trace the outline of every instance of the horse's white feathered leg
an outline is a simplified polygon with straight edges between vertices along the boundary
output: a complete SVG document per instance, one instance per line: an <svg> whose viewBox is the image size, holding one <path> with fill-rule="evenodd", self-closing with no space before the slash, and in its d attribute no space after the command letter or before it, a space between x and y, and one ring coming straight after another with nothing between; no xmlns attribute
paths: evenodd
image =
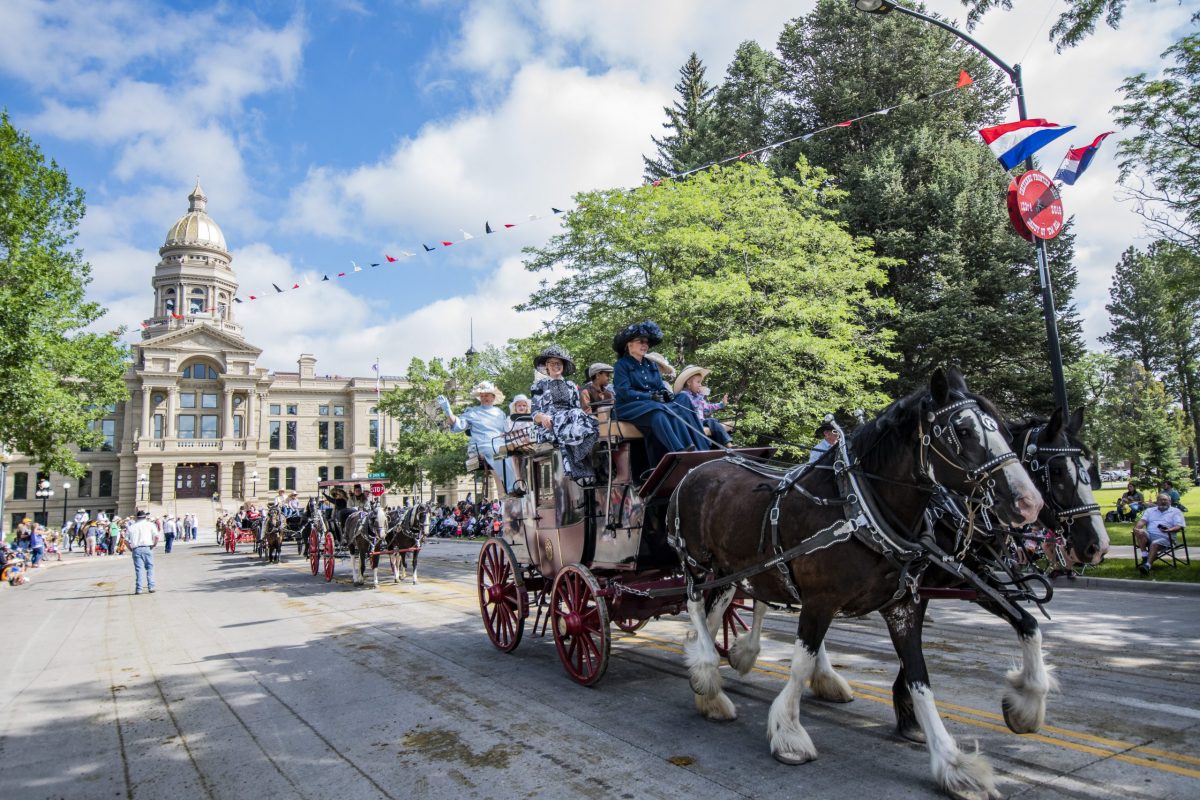
<svg viewBox="0 0 1200 800"><path fill-rule="evenodd" d="M697 710L706 718L717 720L736 720L736 707L723 691L719 668L719 655L716 650L704 611L703 599L688 602L689 619L693 629L685 638L684 647L686 663L689 669L689 677Z"/></svg>
<svg viewBox="0 0 1200 800"><path fill-rule="evenodd" d="M789 679L770 707L768 722L768 737L773 756L782 763L794 765L808 762L816 758L817 752L814 744L800 721L800 703L804 685L811 675L816 664L816 655L797 637L791 663Z"/></svg>
<svg viewBox="0 0 1200 800"><path fill-rule="evenodd" d="M995 785L993 771L989 761L980 752L968 753L961 751L953 738L946 729L938 713L932 688L924 684L909 684L915 713L922 729L926 735L933 775L938 784L953 797L971 800L990 800L1001 797Z"/></svg>
<svg viewBox="0 0 1200 800"><path fill-rule="evenodd" d="M834 670L827 654L823 641L817 654L814 670L810 680L810 688L815 696L824 700L843 703L853 701L854 693L845 679Z"/></svg>
<svg viewBox="0 0 1200 800"><path fill-rule="evenodd" d="M360 574L360 563L357 554L351 554L352 584L356 586L361 585L363 580Z"/></svg>
<svg viewBox="0 0 1200 800"><path fill-rule="evenodd" d="M750 630L736 638L729 650L728 659L729 664L741 675L747 674L754 666L761 651L760 637L763 624L768 607L765 603L754 601L753 606L753 618Z"/></svg>
<svg viewBox="0 0 1200 800"><path fill-rule="evenodd" d="M395 553L389 553L389 560L392 570L394 582L398 584L401 582L400 567L400 555Z"/></svg>
<svg viewBox="0 0 1200 800"><path fill-rule="evenodd" d="M1020 637L1022 652L1022 669L1011 670L1006 677L1009 688L1005 691L1002 702L1003 715L1008 727L1016 733L1032 733L1040 729L1045 720L1046 695L1057 688L1057 681L1043 659L1041 629L1035 629L1032 635Z"/></svg>

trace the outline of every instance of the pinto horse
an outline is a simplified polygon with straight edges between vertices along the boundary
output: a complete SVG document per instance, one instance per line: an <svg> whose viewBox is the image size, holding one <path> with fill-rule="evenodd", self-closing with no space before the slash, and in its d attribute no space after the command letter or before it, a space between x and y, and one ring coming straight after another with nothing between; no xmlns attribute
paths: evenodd
<svg viewBox="0 0 1200 800"><path fill-rule="evenodd" d="M997 796L989 763L982 756L961 751L940 720L921 648L918 585L927 556L917 538L927 531L926 510L939 485L971 498L984 498L1000 521L1012 525L1034 521L1042 506L1041 497L1004 437L991 403L970 393L958 370L936 370L927 388L896 402L817 462L781 473L737 459L715 460L697 467L678 485L667 508L667 525L691 584L688 605L693 630L684 645L697 710L712 720L736 719L736 708L722 689L713 637L737 587L755 598L755 625L760 628L767 602L801 607L789 680L770 708L767 732L773 756L785 764L802 764L818 754L799 717L801 695L806 680L817 697L843 702L853 699L849 684L833 670L822 641L835 615L861 616L878 610L888 626L919 726L927 737L934 780L953 797L983 798ZM731 653L731 663L741 671L749 670L753 642ZM700 590L713 587L708 613Z"/></svg>
<svg viewBox="0 0 1200 800"><path fill-rule="evenodd" d="M425 538L424 531L425 520L428 514L428 507L423 504L388 510L387 517L387 532L385 549L389 551L389 556L395 582L400 583L403 578L407 576L407 553L394 551L412 550L412 585L418 585L417 566L420 548Z"/></svg>
<svg viewBox="0 0 1200 800"><path fill-rule="evenodd" d="M387 517L382 504L376 504L370 509L353 511L346 515L342 521L342 540L350 550L353 580L354 585L364 585L367 558L370 558L373 575L373 586L378 589L378 570L379 556L374 554L381 550L387 533Z"/></svg>

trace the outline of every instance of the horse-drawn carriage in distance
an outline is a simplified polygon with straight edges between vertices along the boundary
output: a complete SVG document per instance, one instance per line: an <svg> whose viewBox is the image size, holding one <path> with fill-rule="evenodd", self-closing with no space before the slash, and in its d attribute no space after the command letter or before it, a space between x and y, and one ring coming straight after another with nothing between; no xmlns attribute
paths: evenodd
<svg viewBox="0 0 1200 800"><path fill-rule="evenodd" d="M399 583L408 573L408 556L412 557L412 582L416 584L418 554L424 539L424 530L428 509L423 505L388 508L386 502L386 483L381 480L324 480L318 483L319 494L330 502L324 505L315 498L309 501L305 517L308 556L312 575L323 574L327 582L332 581L337 558L351 558L353 583L363 584L368 563L373 570L373 585L378 586L378 564L381 556L388 556L395 581Z"/></svg>
<svg viewBox="0 0 1200 800"><path fill-rule="evenodd" d="M642 483L635 480L646 468L641 432L633 424L613 419L610 408L598 410L599 438L593 456L598 478L595 488L584 488L565 475L560 449L550 443L535 443L525 428L508 433L497 454L511 457L527 490L523 496L506 498L503 531L484 543L477 566L478 590L484 624L494 646L507 653L519 646L531 609L537 609L532 633L542 637L549 626L564 668L571 679L588 686L600 680L607 668L610 646L609 623L631 633L653 618L680 613L686 606L686 591L677 553L667 542L666 503L680 479L699 464L724 457L769 457L771 448L677 452L666 454ZM739 614L744 607L737 597L727 612L721 639L726 647L745 625Z"/></svg>

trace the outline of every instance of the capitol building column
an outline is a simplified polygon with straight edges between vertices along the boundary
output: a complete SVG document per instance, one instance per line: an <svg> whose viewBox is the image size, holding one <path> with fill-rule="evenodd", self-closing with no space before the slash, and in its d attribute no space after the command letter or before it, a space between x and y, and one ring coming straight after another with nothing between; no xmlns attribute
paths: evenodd
<svg viewBox="0 0 1200 800"><path fill-rule="evenodd" d="M150 421L151 417L150 413L151 391L149 387L142 386L141 399L142 404L141 413L141 418L140 437L147 439L151 437Z"/></svg>

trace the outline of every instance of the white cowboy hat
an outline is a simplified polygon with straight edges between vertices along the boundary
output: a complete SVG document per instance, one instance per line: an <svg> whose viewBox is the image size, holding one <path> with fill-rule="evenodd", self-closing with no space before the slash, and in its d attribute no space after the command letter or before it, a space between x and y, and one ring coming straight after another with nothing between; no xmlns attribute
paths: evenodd
<svg viewBox="0 0 1200 800"><path fill-rule="evenodd" d="M519 394L515 396L509 405L509 409L510 413L515 413L515 407L516 403L523 401L527 403L531 403L529 397L524 394Z"/></svg>
<svg viewBox="0 0 1200 800"><path fill-rule="evenodd" d="M493 394L495 398L494 402L497 404L502 403L506 396L490 381L485 380L476 385L472 391L472 395L478 398L481 394Z"/></svg>
<svg viewBox="0 0 1200 800"><path fill-rule="evenodd" d="M698 374L705 378L710 374L710 370L696 365L689 365L683 369L674 382L673 387L673 391L677 394L681 392L690 378Z"/></svg>
<svg viewBox="0 0 1200 800"><path fill-rule="evenodd" d="M668 379L674 378L675 374L675 369L664 356L656 352L650 352L645 355L645 359L649 360L657 365L661 374Z"/></svg>

